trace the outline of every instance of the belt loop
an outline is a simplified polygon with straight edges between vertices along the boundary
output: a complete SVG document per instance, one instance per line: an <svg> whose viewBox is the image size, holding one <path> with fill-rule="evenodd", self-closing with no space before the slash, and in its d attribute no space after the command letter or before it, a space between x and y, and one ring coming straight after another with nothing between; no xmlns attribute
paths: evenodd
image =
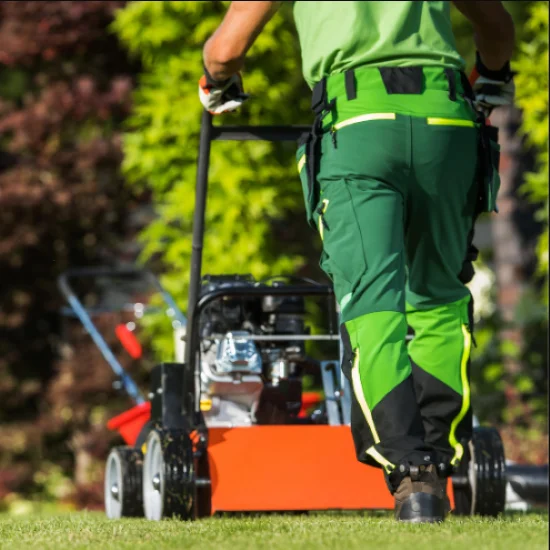
<svg viewBox="0 0 550 550"><path fill-rule="evenodd" d="M456 93L456 75L453 69L449 68L445 68L445 73L448 81L449 91L449 99L452 101L456 101L457 98Z"/></svg>
<svg viewBox="0 0 550 550"><path fill-rule="evenodd" d="M326 107L327 102L326 87L326 78L322 78L314 87L312 91L312 95L311 108L315 115L320 114Z"/></svg>
<svg viewBox="0 0 550 550"><path fill-rule="evenodd" d="M354 70L349 70L345 72L345 85L347 100L352 100L356 99L357 95L357 91L355 77Z"/></svg>
<svg viewBox="0 0 550 550"><path fill-rule="evenodd" d="M470 83L468 78L464 72L465 71L460 71L460 76L461 84L463 89L463 93L464 97L473 101L475 100L475 98L472 87Z"/></svg>

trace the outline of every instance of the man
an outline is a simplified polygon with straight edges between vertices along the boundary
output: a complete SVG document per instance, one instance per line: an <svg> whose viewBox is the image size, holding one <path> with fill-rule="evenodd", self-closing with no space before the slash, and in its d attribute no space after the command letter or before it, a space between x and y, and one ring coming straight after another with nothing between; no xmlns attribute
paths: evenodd
<svg viewBox="0 0 550 550"><path fill-rule="evenodd" d="M333 282L342 317L341 332L346 351L342 367L353 388L351 429L359 461L382 468L394 499L397 520L419 522L442 521L447 511L446 478L461 460L472 429L468 368L472 338L472 300L465 283L473 278L473 225L479 212L493 210L498 183L498 152L487 138L483 116L472 107L488 114L493 107L512 103L514 88L509 63L514 45L514 24L500 2L453 2L473 25L477 57L473 92L463 72L464 63L456 49L450 21L449 2L296 2L293 7L302 53L304 77L313 91L312 109L317 117L311 134L298 155L309 223L317 229L323 242L321 266ZM200 101L215 115L236 108L245 100L240 73L246 53L281 2L233 2L220 26L204 46L205 75L199 85ZM414 332L414 340L406 347L408 325Z"/></svg>

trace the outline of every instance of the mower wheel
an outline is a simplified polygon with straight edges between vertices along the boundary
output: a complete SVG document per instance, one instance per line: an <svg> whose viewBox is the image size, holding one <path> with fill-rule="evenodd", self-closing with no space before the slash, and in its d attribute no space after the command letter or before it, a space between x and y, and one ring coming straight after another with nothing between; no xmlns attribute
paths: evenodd
<svg viewBox="0 0 550 550"><path fill-rule="evenodd" d="M154 428L147 437L143 471L143 498L145 515L147 519L158 521L164 518L177 517L183 520L194 519L196 514L195 497L195 473L192 443L187 432L180 430L173 430Z"/></svg>
<svg viewBox="0 0 550 550"><path fill-rule="evenodd" d="M108 456L105 469L104 496L105 509L107 517L111 519L118 519L124 517L143 517L142 482L142 476L143 456L140 450L130 447L120 446L113 448Z"/></svg>
<svg viewBox="0 0 550 550"><path fill-rule="evenodd" d="M458 469L457 475L453 477L453 488L455 504L454 513L458 515L475 515L495 517L504 512L506 495L506 465L503 445L498 429L487 427L474 427L472 438L465 449L465 453Z"/></svg>

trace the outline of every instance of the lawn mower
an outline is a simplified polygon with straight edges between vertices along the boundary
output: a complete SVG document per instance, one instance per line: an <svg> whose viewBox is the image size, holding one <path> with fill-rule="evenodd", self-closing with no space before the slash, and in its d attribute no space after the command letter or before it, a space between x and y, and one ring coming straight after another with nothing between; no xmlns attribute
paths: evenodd
<svg viewBox="0 0 550 550"><path fill-rule="evenodd" d="M247 275L200 275L211 141L224 140L296 141L310 128L305 126L215 126L206 111L202 116L199 149L187 318L151 274L133 269L123 272L128 276L145 276L162 296L179 342L174 362L157 364L151 371L150 392L145 400L104 341L69 284L70 277L94 272L72 271L60 278L60 287L75 315L82 321L136 406L109 421L108 427L119 432L127 445L114 447L107 458L105 474L105 507L108 518L139 516L153 520L174 517L186 520L210 516L219 512L248 512L389 509L394 507L381 470L360 464L356 459L350 431L350 387L339 368L342 348L338 332L338 308L331 286L295 277L277 277L259 282ZM508 476L502 442L496 429L477 426L458 471L449 481L448 492L456 513L495 516L504 511ZM313 333L307 324L306 303L309 299L324 303L328 328L322 333ZM306 353L307 342L327 342L335 348L332 356L316 360ZM304 376L314 375L321 379L322 393L305 392ZM139 349L132 334L123 329L119 330L125 349ZM127 308L143 316L144 304Z"/></svg>

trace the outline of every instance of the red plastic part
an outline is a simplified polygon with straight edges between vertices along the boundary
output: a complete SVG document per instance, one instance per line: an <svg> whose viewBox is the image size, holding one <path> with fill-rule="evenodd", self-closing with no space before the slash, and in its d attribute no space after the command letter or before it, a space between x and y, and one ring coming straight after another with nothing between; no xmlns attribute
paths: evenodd
<svg viewBox="0 0 550 550"><path fill-rule="evenodd" d="M133 332L129 330L126 324L118 324L115 329L115 333L118 339L131 357L134 359L139 359L142 355L142 347L140 343L137 339Z"/></svg>
<svg viewBox="0 0 550 550"><path fill-rule="evenodd" d="M107 428L113 431L118 431L126 443L127 445L134 446L139 434L146 423L149 421L150 417L151 406L150 402L146 402L136 406L110 419L107 424Z"/></svg>
<svg viewBox="0 0 550 550"><path fill-rule="evenodd" d="M151 405L149 401L145 403L134 407L110 419L107 424L108 429L114 431L118 431L128 445L134 445L141 430L146 423L150 418L150 413ZM309 409L314 406L319 404L323 398L322 394L317 392L304 392L302 396L302 407L298 416L302 418L306 416Z"/></svg>
<svg viewBox="0 0 550 550"><path fill-rule="evenodd" d="M319 404L323 399L323 395L319 392L302 392L302 405L300 411L298 415L299 418L305 418L310 408L311 408Z"/></svg>

